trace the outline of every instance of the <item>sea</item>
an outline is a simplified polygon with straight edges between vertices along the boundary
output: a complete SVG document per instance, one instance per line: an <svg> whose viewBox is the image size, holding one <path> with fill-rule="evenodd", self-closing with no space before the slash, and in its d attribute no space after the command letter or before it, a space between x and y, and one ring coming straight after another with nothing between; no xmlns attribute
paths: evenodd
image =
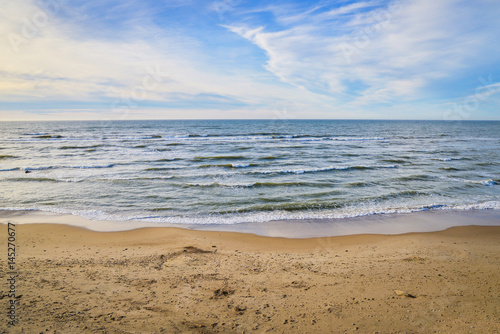
<svg viewBox="0 0 500 334"><path fill-rule="evenodd" d="M428 211L500 210L500 121L296 120L146 120L133 121L0 122L0 210L36 210L80 216L92 220L141 224L213 225L235 225L245 223L280 222L325 219L340 221L355 217Z"/></svg>

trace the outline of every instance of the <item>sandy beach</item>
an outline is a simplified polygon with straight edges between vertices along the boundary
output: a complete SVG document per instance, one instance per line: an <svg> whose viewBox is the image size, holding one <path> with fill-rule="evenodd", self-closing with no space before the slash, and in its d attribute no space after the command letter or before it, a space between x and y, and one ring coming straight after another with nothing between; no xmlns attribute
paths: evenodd
<svg viewBox="0 0 500 334"><path fill-rule="evenodd" d="M500 333L500 226L460 226L437 232L394 235L362 235L299 239L273 238L241 233L187 230L176 228L148 228L118 232L97 232L73 226L53 224L16 224L16 292L19 301L16 311L18 323L9 327L5 311L0 320L0 331L7 333L437 333ZM0 288L2 310L8 305L8 284L4 278ZM7 251L7 225L2 225L1 249ZM23 222L23 216L2 217L1 222ZM0 268L3 277L10 271L3 255Z"/></svg>

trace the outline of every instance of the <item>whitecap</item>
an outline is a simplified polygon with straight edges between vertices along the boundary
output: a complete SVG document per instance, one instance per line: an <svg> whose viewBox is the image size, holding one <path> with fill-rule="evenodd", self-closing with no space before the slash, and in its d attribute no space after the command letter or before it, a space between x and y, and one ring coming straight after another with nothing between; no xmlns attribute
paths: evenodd
<svg viewBox="0 0 500 334"><path fill-rule="evenodd" d="M282 174L288 174L286 173L295 174L299 174L319 172L338 170L349 170L354 169L361 170L365 169L384 168L397 168L397 165L384 165L366 166L361 165L357 166L331 166L318 168L306 169L285 170L267 171L256 172L262 174L275 174L273 173Z"/></svg>
<svg viewBox="0 0 500 334"><path fill-rule="evenodd" d="M497 183L491 179L487 180L483 180L479 182L482 182L480 183L486 186L493 186Z"/></svg>
<svg viewBox="0 0 500 334"><path fill-rule="evenodd" d="M437 158L432 160L436 160L445 162L457 160L463 160L466 158L460 157L452 157L448 158Z"/></svg>

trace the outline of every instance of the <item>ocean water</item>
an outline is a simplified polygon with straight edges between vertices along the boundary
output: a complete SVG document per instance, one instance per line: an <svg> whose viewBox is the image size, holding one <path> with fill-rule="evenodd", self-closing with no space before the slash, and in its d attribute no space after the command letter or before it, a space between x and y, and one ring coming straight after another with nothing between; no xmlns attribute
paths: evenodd
<svg viewBox="0 0 500 334"><path fill-rule="evenodd" d="M305 219L335 219L391 213L406 213L419 211L500 209L500 122L466 121L432 121L282 120L210 121L0 122L0 210L39 210L77 215L95 220L185 224L230 224Z"/></svg>

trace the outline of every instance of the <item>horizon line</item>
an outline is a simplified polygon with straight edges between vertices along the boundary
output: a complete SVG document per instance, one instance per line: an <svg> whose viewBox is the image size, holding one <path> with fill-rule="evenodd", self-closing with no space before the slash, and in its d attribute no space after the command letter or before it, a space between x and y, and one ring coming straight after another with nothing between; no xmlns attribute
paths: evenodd
<svg viewBox="0 0 500 334"><path fill-rule="evenodd" d="M401 119L393 118L395 119L372 118L333 118L293 118L287 119L265 118L260 119L246 118L210 118L188 119L166 119L147 118L145 119L115 119L117 120L109 119L104 120L102 119L70 119L48 120L45 119L5 120L0 119L0 122L122 122L145 121L431 121L454 122L483 121L490 121L499 122L500 119L448 119L450 120L442 119Z"/></svg>

